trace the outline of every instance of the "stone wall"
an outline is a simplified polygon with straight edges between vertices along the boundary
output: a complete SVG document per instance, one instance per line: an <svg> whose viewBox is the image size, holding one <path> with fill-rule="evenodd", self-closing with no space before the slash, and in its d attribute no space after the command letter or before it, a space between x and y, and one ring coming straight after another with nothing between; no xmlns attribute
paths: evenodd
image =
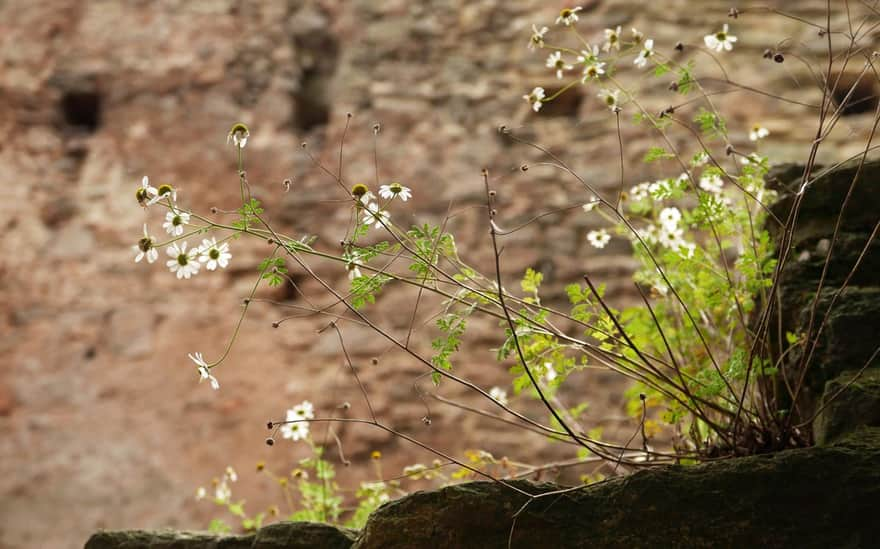
<svg viewBox="0 0 880 549"><path fill-rule="evenodd" d="M196 383L185 353L199 350L214 357L233 329L238 302L249 287L262 250L237 245L231 270L182 285L161 268L134 264L129 253L145 219L132 197L141 176L180 186L183 202L197 209L233 207L238 193L231 150L223 145L230 124L241 119L254 130L246 152L249 178L271 217L290 232L317 231L322 246L337 243L348 213L330 201L333 184L300 153L303 140L321 161L334 164L347 111L354 114L345 155L345 176L352 182L373 180L372 124L382 122L379 144L380 178L400 180L414 189L413 210L438 220L453 199L462 212L451 224L467 260L486 268L485 220L478 210L481 167L506 176L498 183L502 222L513 226L537 212L585 201L574 181L547 170L515 171L522 162L535 163L536 153L500 139L495 129L501 123L563 155L582 176L608 192L616 188L617 142L612 119L588 89L534 116L520 97L534 85L558 86L544 66L544 54L525 50L531 24L552 24L559 6L538 0L323 1L191 0L8 0L0 3L0 212L4 253L0 263L0 545L73 547L97 528L205 525L215 509L194 504L189 495L229 464L245 472L261 459L277 470L288 470L305 449L262 445L265 420L278 418L289 405L310 397L322 411L358 394L341 372L339 351L332 334L315 335L325 321L303 318L273 332L271 322L288 313L279 307L254 307L227 364L217 371L223 389L216 393ZM453 410L435 409L431 427L420 422L425 410L410 386L421 370L354 325L345 329L359 364L381 355L380 367L363 371L379 413L397 427L454 453L475 445L511 458L548 459L557 449ZM508 281L531 265L545 272L550 299L588 267L616 299L625 300L631 263L625 242L614 242L600 253L588 247L582 235L601 221L574 209L544 218L506 241L504 273ZM747 13L731 23L740 40L727 68L733 79L814 104L822 93L794 54L817 60L826 44L812 29L789 19ZM728 2L641 1L585 1L582 31L593 40L607 26L640 27L667 51L681 38L691 45L727 20ZM814 130L810 109L760 96L731 93L717 96L738 146L748 147L747 130L758 121L773 132L764 149L776 161L802 161ZM378 431L340 428L348 458L361 465L372 450L382 449L387 472L427 458ZM828 138L820 160L827 163L856 153L870 129L871 113L852 112ZM621 384L599 375L571 383L572 394L589 394L595 421L622 416ZM487 351L492 323L475 326L480 349L461 356L462 373L487 387L504 378ZM629 127L624 134L628 185L660 174L639 161L652 140ZM238 493L256 509L276 500L270 484L244 477ZM824 0L775 3L807 20L821 20ZM665 83L645 82L644 103L659 111L673 99ZM403 294L376 317L399 331L403 328L391 313L411 297ZM790 55L781 65L762 58L763 50L783 45ZM365 475L359 465L341 473L343 485ZM341 282L346 273L321 267L320 274ZM639 83L640 74L628 69L620 78ZM281 180L293 177L293 191L282 193Z"/></svg>

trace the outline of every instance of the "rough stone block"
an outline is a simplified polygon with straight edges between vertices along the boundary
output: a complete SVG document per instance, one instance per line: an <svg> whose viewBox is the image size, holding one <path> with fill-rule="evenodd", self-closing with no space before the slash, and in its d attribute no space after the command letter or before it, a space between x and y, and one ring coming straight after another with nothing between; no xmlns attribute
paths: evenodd
<svg viewBox="0 0 880 549"><path fill-rule="evenodd" d="M855 379L859 371L848 371L827 382L822 401L823 408L814 422L814 436L818 444L825 444L851 432L861 426L880 427L880 368L869 368Z"/></svg>

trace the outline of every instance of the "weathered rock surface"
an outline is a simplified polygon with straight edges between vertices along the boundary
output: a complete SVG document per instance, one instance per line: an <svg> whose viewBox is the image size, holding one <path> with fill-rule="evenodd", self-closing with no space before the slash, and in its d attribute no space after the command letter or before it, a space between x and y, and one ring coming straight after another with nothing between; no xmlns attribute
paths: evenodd
<svg viewBox="0 0 880 549"><path fill-rule="evenodd" d="M575 491L535 499L513 520L528 498L507 487L491 482L473 482L427 492L418 492L381 506L372 516L352 547L357 549L438 548L633 547L846 547L851 548L872 547L880 533L880 524L876 520L876 502L880 496L880 428L859 430L833 445L689 466L678 466L646 470ZM166 534L115 532L95 534L85 549L174 548L182 549L348 547L354 536L328 527L309 529L302 523L280 523L259 531L255 537L215 538L185 534L175 539ZM560 486L517 481L512 485L534 495L557 491ZM265 530L272 530L272 538L288 545L261 545Z"/></svg>
<svg viewBox="0 0 880 549"><path fill-rule="evenodd" d="M826 383L821 405L823 406L818 415L814 424L814 433L817 443L822 444L828 443L848 434L862 426L880 427L880 368L870 368L863 371L852 371L844 372Z"/></svg>

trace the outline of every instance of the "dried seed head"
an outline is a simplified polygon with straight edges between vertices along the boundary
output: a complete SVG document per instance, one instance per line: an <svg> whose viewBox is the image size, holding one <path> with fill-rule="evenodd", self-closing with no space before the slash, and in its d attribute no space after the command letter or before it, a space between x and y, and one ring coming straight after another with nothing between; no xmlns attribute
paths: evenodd
<svg viewBox="0 0 880 549"><path fill-rule="evenodd" d="M274 444L274 439L270 437L269 437L265 439L265 443L269 446L273 446Z"/></svg>
<svg viewBox="0 0 880 549"><path fill-rule="evenodd" d="M783 53L779 52L774 55L773 60L778 63L782 63L785 59Z"/></svg>

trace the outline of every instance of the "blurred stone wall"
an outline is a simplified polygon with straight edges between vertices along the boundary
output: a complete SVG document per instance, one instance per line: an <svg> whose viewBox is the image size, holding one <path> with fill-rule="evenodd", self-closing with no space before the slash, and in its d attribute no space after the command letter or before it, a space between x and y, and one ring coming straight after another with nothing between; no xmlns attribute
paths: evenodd
<svg viewBox="0 0 880 549"><path fill-rule="evenodd" d="M330 1L163 0L6 0L0 2L0 212L3 249L0 270L0 546L75 547L98 527L201 526L218 513L190 496L231 464L243 474L234 491L253 511L279 499L271 482L250 472L259 459L283 474L306 452L302 445L264 446L266 419L280 419L287 407L308 398L326 415L348 399L352 418L366 413L331 330L317 335L328 319L312 317L288 321L275 331L270 323L297 311L261 302L252 307L227 362L217 369L221 391L198 385L187 352L218 356L236 324L240 301L254 282L256 266L266 251L257 243L234 242L231 269L179 282L160 265L134 264L131 251L145 221L160 232L159 213L141 211L133 194L143 175L179 187L182 204L198 210L235 208L238 192L234 153L224 142L231 123L243 120L253 131L245 151L249 181L272 219L289 234L317 234L317 246L334 250L351 215L335 182L305 156L299 144L334 171L347 112L353 114L344 152L343 176L348 184L376 179L372 125L382 124L375 147L379 182L397 180L413 188L414 199L392 213L400 223L457 214L449 222L465 261L491 269L480 170L489 167L499 194L499 224L513 227L544 211L581 204L590 198L575 180L547 167L518 168L542 161L540 153L500 137L500 124L558 154L587 181L610 196L618 186L618 146L613 117L595 97L597 88L577 88L535 116L521 97L535 85L557 90L560 85L544 66L547 53L526 50L531 24L551 25L563 3L534 0ZM728 1L642 1L585 1L579 30L594 41L607 26L638 27L677 60L695 54L704 73L723 78L710 58L692 50L726 21L740 40L732 54L719 55L731 80L808 104L819 104L822 85L808 68L828 47L815 28L786 17L744 12L737 21L727 19ZM424 370L365 329L350 323L342 328L378 414L397 428L453 453L476 447L532 462L563 454L543 440L433 404L430 427L420 420L427 413L412 384ZM503 273L510 284L530 265L546 273L548 303L559 303L562 286L589 271L622 304L630 295L628 243L618 238L601 252L587 246L584 234L605 222L574 207L542 218L504 240ZM817 126L812 108L758 94L733 91L712 96L726 114L734 143L749 152L748 131L757 122L772 131L762 150L775 161L803 161ZM384 477L399 473L401 465L433 458L375 429L347 426L336 428L352 466L339 476L342 485L374 475L368 454L381 449ZM621 382L593 372L573 379L562 399L586 396L593 404L587 420L613 422L623 416ZM460 372L483 387L504 382L504 368L491 359L496 323L476 321L470 350L459 357ZM679 173L674 167L640 163L655 137L628 123L627 111L623 131L626 185ZM858 153L870 128L872 112L853 107L826 140L819 161L828 162ZM654 112L680 101L662 79L626 67L618 78L642 91L641 102ZM413 295L395 291L372 313L394 334L406 333ZM823 22L825 1L769 2L807 21ZM878 80L872 74L857 91L873 109ZM318 272L330 282L344 284L344 270L317 263ZM297 306L296 293L288 291L259 294ZM294 268L293 277L310 296L319 288ZM673 142L691 155L692 139L678 131ZM861 71L864 57L853 58L842 81ZM767 48L786 54L782 64L761 57ZM705 81L710 91L730 88L719 80ZM835 14L834 28L847 28L845 14ZM456 386L442 389L452 399L465 394ZM287 194L280 183L287 177L295 182ZM876 33L868 37L866 55L876 44ZM833 35L835 47L846 46L842 35ZM416 344L426 349L429 331ZM685 53L672 51L680 39Z"/></svg>

